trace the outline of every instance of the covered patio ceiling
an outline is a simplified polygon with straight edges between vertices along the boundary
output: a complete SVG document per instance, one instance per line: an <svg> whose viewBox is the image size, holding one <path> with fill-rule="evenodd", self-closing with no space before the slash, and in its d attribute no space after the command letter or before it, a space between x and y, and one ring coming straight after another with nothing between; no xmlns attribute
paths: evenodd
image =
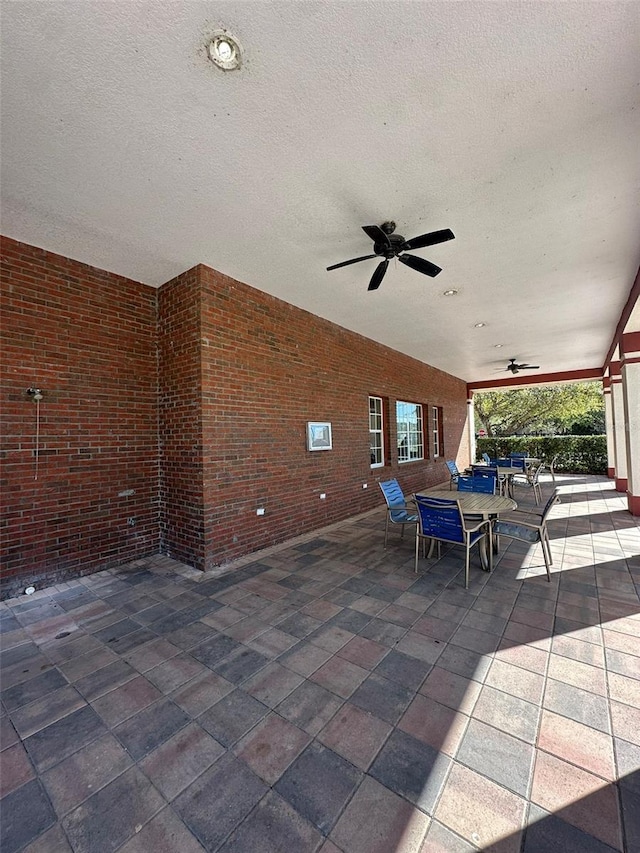
<svg viewBox="0 0 640 853"><path fill-rule="evenodd" d="M46 3L18 0L2 3L2 230L6 235L157 287L199 262L472 383L501 381L509 358L540 365L539 375L596 371L604 365L640 264L640 109L640 4L636 2L333 2L171 2L164 0ZM326 272L327 266L372 252L372 243L360 227L391 220L407 238L437 229L452 228L456 240L413 252L443 268L435 279L393 261L379 291L366 292L377 259ZM217 30L228 30L240 41L244 60L239 70L222 72L209 58L206 45ZM638 310L625 321L627 331L640 330Z"/></svg>

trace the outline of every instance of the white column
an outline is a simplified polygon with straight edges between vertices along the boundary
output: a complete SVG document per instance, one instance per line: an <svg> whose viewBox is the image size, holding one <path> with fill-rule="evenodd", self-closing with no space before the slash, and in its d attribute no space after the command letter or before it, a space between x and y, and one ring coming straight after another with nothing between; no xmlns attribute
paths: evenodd
<svg viewBox="0 0 640 853"><path fill-rule="evenodd" d="M632 515L640 515L640 332L623 334L622 382L626 445L626 468L628 507Z"/></svg>
<svg viewBox="0 0 640 853"><path fill-rule="evenodd" d="M472 392L467 400L467 423L469 447L470 458L468 464L473 464L476 460L476 448L475 425L475 412Z"/></svg>
<svg viewBox="0 0 640 853"><path fill-rule="evenodd" d="M607 455L607 474L610 479L615 478L615 445L612 400L610 381L607 377L603 382L603 392L605 416L605 427Z"/></svg>
<svg viewBox="0 0 640 853"><path fill-rule="evenodd" d="M611 366L612 371L611 380L611 389L614 430L615 485L617 491L627 492L627 454L623 388L620 370L620 362L614 362Z"/></svg>

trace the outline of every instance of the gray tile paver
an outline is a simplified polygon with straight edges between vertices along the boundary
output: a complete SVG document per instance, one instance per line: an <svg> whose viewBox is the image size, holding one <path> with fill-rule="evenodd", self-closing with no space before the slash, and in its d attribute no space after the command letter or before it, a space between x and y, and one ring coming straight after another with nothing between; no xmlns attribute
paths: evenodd
<svg viewBox="0 0 640 853"><path fill-rule="evenodd" d="M318 853L387 853L401 843L402 853L484 849L530 853L560 845L564 853L632 851L638 839L640 752L640 642L640 529L625 511L624 497L604 478L566 477L550 523L554 561L550 585L540 571L538 552L505 541L491 576L481 574L472 559L470 590L462 589L460 550L448 548L413 574L411 535L382 547L383 511L340 523L291 545L275 546L259 560L247 556L232 573L205 578L166 557L153 557L39 592L34 600L0 603L3 704L0 708L3 762L13 777L0 804L6 826L3 848L28 853L138 853L288 851ZM31 815L28 825L19 826L9 813ZM288 756L287 733L299 733Z"/></svg>

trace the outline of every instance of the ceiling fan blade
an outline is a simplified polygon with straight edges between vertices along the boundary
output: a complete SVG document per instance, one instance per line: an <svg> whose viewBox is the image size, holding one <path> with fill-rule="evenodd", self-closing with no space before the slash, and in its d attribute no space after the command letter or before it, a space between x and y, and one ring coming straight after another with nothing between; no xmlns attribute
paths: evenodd
<svg viewBox="0 0 640 853"><path fill-rule="evenodd" d="M326 268L328 271L342 267L365 260L377 257L374 253L370 255L364 256L349 260L339 263L332 265Z"/></svg>
<svg viewBox="0 0 640 853"><path fill-rule="evenodd" d="M441 268L427 260L409 255L398 255L398 260L415 270L431 277L435 277L441 272Z"/></svg>
<svg viewBox="0 0 640 853"><path fill-rule="evenodd" d="M415 237L404 243L401 250L413 250L430 246L456 238L451 229L443 229Z"/></svg>
<svg viewBox="0 0 640 853"><path fill-rule="evenodd" d="M526 364L522 364L518 365L519 369L539 369L539 366Z"/></svg>
<svg viewBox="0 0 640 853"><path fill-rule="evenodd" d="M372 291L378 289L383 279L389 265L389 261L388 259L381 262L377 267L371 279L368 287L368 291Z"/></svg>
<svg viewBox="0 0 640 853"><path fill-rule="evenodd" d="M374 243L382 243L386 245L391 245L388 235L377 225L370 226L364 226L362 227L364 231Z"/></svg>

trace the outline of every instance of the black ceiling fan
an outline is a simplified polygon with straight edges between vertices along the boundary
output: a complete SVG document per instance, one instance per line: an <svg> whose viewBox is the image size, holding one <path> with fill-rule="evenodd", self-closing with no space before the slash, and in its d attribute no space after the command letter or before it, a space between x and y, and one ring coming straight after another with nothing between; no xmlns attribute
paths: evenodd
<svg viewBox="0 0 640 853"><path fill-rule="evenodd" d="M507 367L506 370L510 372L515 375L521 370L526 369L539 369L539 366L535 365L531 365L526 363L517 363L515 358L511 358Z"/></svg>
<svg viewBox="0 0 640 853"><path fill-rule="evenodd" d="M356 258L327 267L328 271L376 257L384 258L376 268L369 283L368 291L376 290L380 286L388 267L390 261L395 257L401 262L413 269L434 278L442 269L426 259L400 253L410 250L418 249L444 242L456 238L451 229L446 229L432 232L407 240L402 236L394 233L396 226L395 222L389 221L380 225L363 226L363 231L374 241L373 254Z"/></svg>

